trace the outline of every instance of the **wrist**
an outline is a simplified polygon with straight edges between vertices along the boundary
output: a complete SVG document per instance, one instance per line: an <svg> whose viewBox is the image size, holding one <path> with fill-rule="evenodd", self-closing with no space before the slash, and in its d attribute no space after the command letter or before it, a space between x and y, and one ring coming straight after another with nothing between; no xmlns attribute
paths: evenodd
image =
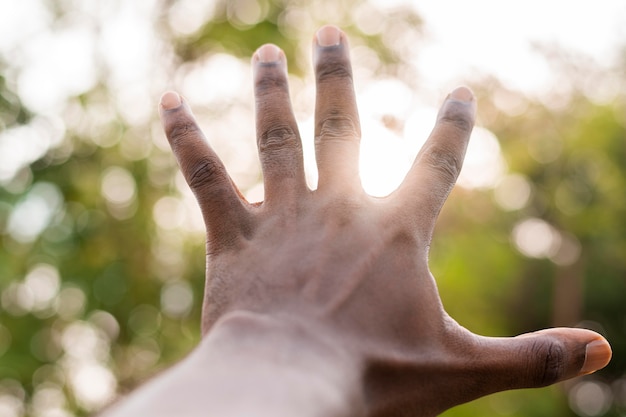
<svg viewBox="0 0 626 417"><path fill-rule="evenodd" d="M224 390L235 395L232 399L256 414L267 411L268 416L296 415L305 416L356 416L364 414L360 366L355 355L339 343L327 328L313 321L297 319L291 316L282 317L257 314L244 311L237 311L226 314L218 320L208 333L195 354L202 355L211 362L208 369L223 376Z"/></svg>

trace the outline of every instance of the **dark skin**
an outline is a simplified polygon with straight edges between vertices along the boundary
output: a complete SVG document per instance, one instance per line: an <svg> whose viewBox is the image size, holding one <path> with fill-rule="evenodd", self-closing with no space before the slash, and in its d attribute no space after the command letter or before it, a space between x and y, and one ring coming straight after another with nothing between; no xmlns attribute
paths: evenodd
<svg viewBox="0 0 626 417"><path fill-rule="evenodd" d="M162 411L167 397L181 396L194 404L185 415L212 415L210 409L228 416L235 405L223 394L206 403L188 392L201 391L205 397L232 382L228 395L262 415L393 416L432 416L454 406L500 390L544 386L595 371L607 365L612 353L605 338L589 330L567 328L549 329L512 338L489 338L470 333L444 311L427 259L436 219L459 173L475 118L476 102L472 92L463 86L453 91L443 103L434 128L400 187L386 198L373 198L362 190L358 170L360 128L346 36L331 25L320 29L313 44L317 92L315 115L315 145L319 176L318 189L310 191L305 181L301 142L289 99L285 56L275 45L264 45L253 56L257 139L265 186L265 202L250 205L241 195L217 156L207 143L186 104L176 93L165 93L160 107L164 128L184 176L197 197L207 228L207 275L203 319L204 342L172 372L163 374L148 388L137 392L129 407L120 406L110 415ZM284 369L297 375L283 380L279 375ZM235 365L251 358L249 368ZM273 365L269 371L261 369L261 362Z"/></svg>

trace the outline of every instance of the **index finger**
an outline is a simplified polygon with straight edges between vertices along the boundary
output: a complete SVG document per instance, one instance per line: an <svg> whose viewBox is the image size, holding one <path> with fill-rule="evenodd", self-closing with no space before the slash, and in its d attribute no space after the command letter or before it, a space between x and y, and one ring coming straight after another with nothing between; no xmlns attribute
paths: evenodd
<svg viewBox="0 0 626 417"><path fill-rule="evenodd" d="M165 92L162 97L159 111L163 126L168 140L186 181L194 193L201 209L213 251L236 241L250 226L249 213L243 200L227 172L221 160L209 145L184 100L176 92Z"/></svg>

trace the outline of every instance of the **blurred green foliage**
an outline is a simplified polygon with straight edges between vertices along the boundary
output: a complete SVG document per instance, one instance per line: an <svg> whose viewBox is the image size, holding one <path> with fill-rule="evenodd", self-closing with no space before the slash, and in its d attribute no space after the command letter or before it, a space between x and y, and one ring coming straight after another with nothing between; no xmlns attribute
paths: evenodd
<svg viewBox="0 0 626 417"><path fill-rule="evenodd" d="M158 142L162 137L154 113L147 122L133 123L115 106L115 87L104 70L95 87L69 99L60 115L65 125L63 137L36 160L25 165L0 183L0 405L20 415L39 416L55 406L60 415L85 415L98 409L111 386L121 394L181 357L198 342L205 259L202 232L170 228L158 222L158 212L172 213L183 192L177 184L175 160ZM605 370L567 384L543 389L501 393L448 411L446 417L485 415L522 416L623 415L626 410L626 228L626 96L622 91L609 102L597 103L577 88L557 105L522 96L492 79L471 80L480 99L479 122L497 135L508 170L518 180L489 189L455 189L441 216L432 250L431 265L448 312L469 329L486 335L507 336L556 325L589 327L604 334L612 343L615 358ZM316 27L326 23L340 24L349 33L352 45L364 45L374 51L381 63L374 73L391 75L414 87L411 67L403 47L420 44L421 20L410 8L383 12L361 0L279 1L221 1L217 2L210 19L190 33L177 33L167 21L177 1L159 2L153 29L174 52L163 56L164 66L179 67L224 52L246 60L259 45L272 41L285 50L293 77L306 78L308 61L301 57ZM24 106L12 83L0 75L0 135L29 124L38 116ZM544 254L525 254L521 242L528 218L554 241ZM551 58L566 79L603 76L593 68L568 67L561 56ZM58 22L76 12L68 1L47 1ZM355 11L369 16L368 22L382 22L375 31L355 22ZM589 414L589 392L605 395L595 414ZM505 202L527 192L528 196L512 206ZM254 5L252 15L243 13L243 4ZM391 33L410 40L393 43ZM515 112L501 101L515 102ZM35 226L41 217L46 219L39 231ZM144 146L147 151L138 151L131 146ZM86 383L96 388L80 391Z"/></svg>

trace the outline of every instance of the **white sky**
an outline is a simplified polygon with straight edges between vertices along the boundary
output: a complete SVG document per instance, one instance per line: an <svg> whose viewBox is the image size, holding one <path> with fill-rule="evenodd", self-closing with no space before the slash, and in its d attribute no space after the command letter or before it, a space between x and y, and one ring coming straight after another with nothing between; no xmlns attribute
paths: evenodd
<svg viewBox="0 0 626 417"><path fill-rule="evenodd" d="M492 73L514 88L532 93L550 86L551 76L545 63L532 47L533 43L550 44L588 55L600 64L607 65L614 61L621 46L626 43L626 0L598 0L593 2L578 0L533 0L517 1L485 0L449 0L423 1L409 0L424 20L426 32L430 40L421 51L417 63L417 67L429 83L445 84L475 69Z"/></svg>

